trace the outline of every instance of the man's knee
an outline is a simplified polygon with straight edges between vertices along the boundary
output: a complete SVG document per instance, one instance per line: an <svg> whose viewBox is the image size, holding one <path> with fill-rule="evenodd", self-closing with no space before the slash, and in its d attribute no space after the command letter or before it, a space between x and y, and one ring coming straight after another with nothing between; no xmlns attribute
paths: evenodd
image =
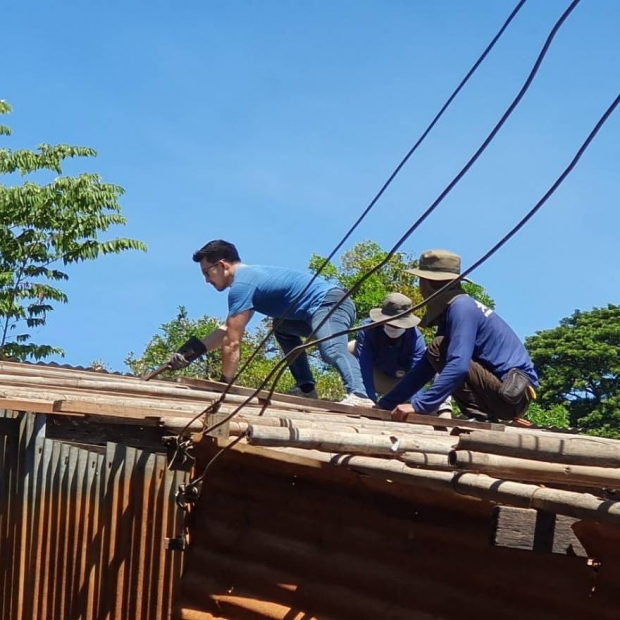
<svg viewBox="0 0 620 620"><path fill-rule="evenodd" d="M445 364L445 347L443 346L444 338L443 336L437 336L428 344L426 352L427 357L430 363L437 372L441 370Z"/></svg>

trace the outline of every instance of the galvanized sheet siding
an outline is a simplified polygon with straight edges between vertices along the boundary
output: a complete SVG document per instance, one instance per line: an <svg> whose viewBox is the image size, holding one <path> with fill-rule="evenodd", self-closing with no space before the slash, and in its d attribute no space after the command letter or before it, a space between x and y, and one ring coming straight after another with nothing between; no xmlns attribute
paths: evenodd
<svg viewBox="0 0 620 620"><path fill-rule="evenodd" d="M369 620L380 617L384 620L491 618L616 618L620 599L619 576L599 573L598 577L583 559L531 553L491 547L488 542L492 504L485 502L372 479L328 468L310 468L231 451L222 457L205 478L202 495L189 520L191 544L186 554L186 567L182 582L181 615L184 620L276 618L282 620ZM596 584L597 592L590 597L591 587Z"/></svg>
<svg viewBox="0 0 620 620"><path fill-rule="evenodd" d="M15 469L18 458L18 436L12 433L8 434L10 429L18 424L18 420L9 412L0 411L0 420L5 434L0 434L0 610L2 618L7 617L16 603L12 599L11 592L13 583L16 577L13 559L19 547L17 541L19 534L18 524L19 504L16 499L19 492L18 485L19 478Z"/></svg>
<svg viewBox="0 0 620 620"><path fill-rule="evenodd" d="M42 437L44 416L8 413L4 416L21 420L19 437L0 436L0 595L0 619L5 620L159 620L173 617L173 603L182 568L182 554L164 550L164 538L183 533L183 514L175 505L174 494L187 474L167 471L165 455L109 443L105 449L71 445Z"/></svg>

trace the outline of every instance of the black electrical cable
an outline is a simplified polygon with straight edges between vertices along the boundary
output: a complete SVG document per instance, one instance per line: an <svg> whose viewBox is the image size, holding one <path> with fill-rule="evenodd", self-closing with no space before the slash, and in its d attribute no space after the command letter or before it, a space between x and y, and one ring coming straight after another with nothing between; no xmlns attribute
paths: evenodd
<svg viewBox="0 0 620 620"><path fill-rule="evenodd" d="M384 259L367 272L349 289L307 339L311 340L315 333L329 318L337 308L340 303L357 291L363 282L385 265L399 248L439 205L469 170L488 146L513 112L529 88L541 65L557 32L568 17L581 0L573 0L569 6L555 23L543 45L530 72L518 93L481 145L439 196L401 237L391 249ZM275 378L268 399L273 393L277 382L286 369L288 363L306 347L302 345L293 350L278 363L267 376L253 394L242 404L233 411L227 419L231 419L253 397L261 390L275 374ZM314 346L319 341L313 340L310 345ZM208 413L212 409L208 408L202 413ZM264 404L263 411L268 404ZM211 432L211 428L204 432ZM335 333L330 337L336 337ZM218 402L222 400L224 393ZM223 421L218 424L226 423Z"/></svg>
<svg viewBox="0 0 620 620"><path fill-rule="evenodd" d="M478 58L417 140L390 175L383 185L359 217L349 229L345 235L319 267L309 282L281 317L277 319L263 339L244 363L222 392L217 403L214 403L211 407L216 408L229 392L231 386L235 381L246 369L274 332L278 325L287 317L297 300L303 296L315 280L329 263L373 208L410 158L418 149L431 131L444 114L453 101L470 79L494 47L523 6L527 0L520 0L482 53ZM192 419L181 432L179 436L179 441L193 422L206 413L206 409ZM258 389L262 389L271 376L270 374Z"/></svg>
<svg viewBox="0 0 620 620"><path fill-rule="evenodd" d="M356 292L365 280L385 265L404 242L437 207L456 185L485 150L519 103L529 88L542 63L557 32L574 8L579 4L580 0L574 0L568 7L553 26L535 62L533 67L517 95L479 148L439 196L404 234L381 262L376 265L354 284L331 310L308 338L311 339L316 331L325 323L337 308L340 303ZM286 369L286 363L295 357L306 347L302 345L289 353L266 377L252 395L224 419L211 427L203 430L204 434L211 432L231 419L261 390L274 375L276 376L260 415L263 413L279 379ZM178 438L178 446L179 450L182 436L191 423L203 415L216 411L230 388L230 384L220 396L218 400L190 421ZM316 344L315 340L312 345Z"/></svg>
<svg viewBox="0 0 620 620"><path fill-rule="evenodd" d="M313 283L373 208L410 158L418 149L456 97L491 51L527 0L520 0L496 34L456 88L449 97L418 139L393 171L375 196L325 260L321 264L305 287L292 302L283 315L276 320L271 328L231 380L229 385L234 384L235 380L243 373L277 328L287 317L297 301L303 297ZM226 389L223 394L227 393Z"/></svg>
<svg viewBox="0 0 620 620"><path fill-rule="evenodd" d="M439 293L453 285L455 281L462 280L485 262L513 237L542 207L561 185L575 167L602 127L620 103L620 95L619 93L598 121L578 150L575 156L543 196L525 216L489 250L478 260L460 274L456 280L451 281L423 302L416 305L413 309L418 309ZM191 484L197 484L203 479L208 469L216 458L246 435L242 434L227 446L221 449L209 462L199 477L194 480ZM358 331L359 328L353 328L334 335L341 335ZM304 348L312 345L303 345L299 348ZM212 426L213 430L220 424Z"/></svg>

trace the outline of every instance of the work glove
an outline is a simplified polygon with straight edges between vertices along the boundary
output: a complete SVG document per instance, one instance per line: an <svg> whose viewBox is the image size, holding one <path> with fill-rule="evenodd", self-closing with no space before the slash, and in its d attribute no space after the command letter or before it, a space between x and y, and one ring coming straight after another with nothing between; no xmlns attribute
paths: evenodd
<svg viewBox="0 0 620 620"><path fill-rule="evenodd" d="M187 367L192 362L207 352L207 350L203 342L196 337L193 336L181 346L178 351L172 355L169 361L170 368L173 370L179 370Z"/></svg>
<svg viewBox="0 0 620 620"><path fill-rule="evenodd" d="M171 356L169 361L169 365L172 370L180 370L186 368L190 363L185 357L182 353L176 352Z"/></svg>

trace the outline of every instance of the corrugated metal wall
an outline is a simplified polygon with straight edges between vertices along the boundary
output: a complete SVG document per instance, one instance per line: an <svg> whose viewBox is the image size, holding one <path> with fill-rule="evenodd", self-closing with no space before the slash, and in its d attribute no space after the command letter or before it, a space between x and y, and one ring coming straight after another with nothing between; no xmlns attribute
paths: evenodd
<svg viewBox="0 0 620 620"><path fill-rule="evenodd" d="M182 567L182 554L164 550L164 539L183 533L183 514L175 505L174 494L187 474L167 471L165 455L114 444L101 448L72 445L44 438L44 415L4 413L0 420L0 617L4 620L155 620L173 618L172 609Z"/></svg>
<svg viewBox="0 0 620 620"><path fill-rule="evenodd" d="M338 469L279 462L253 454L229 451L218 460L206 477L201 498L189 516L190 540L180 598L183 620L255 620L262 618L286 620L336 619L345 620L412 620L488 618L509 619L534 618L617 618L620 601L619 577L602 570L597 575L584 559L490 547L489 540L492 507L491 503L369 478Z"/></svg>

